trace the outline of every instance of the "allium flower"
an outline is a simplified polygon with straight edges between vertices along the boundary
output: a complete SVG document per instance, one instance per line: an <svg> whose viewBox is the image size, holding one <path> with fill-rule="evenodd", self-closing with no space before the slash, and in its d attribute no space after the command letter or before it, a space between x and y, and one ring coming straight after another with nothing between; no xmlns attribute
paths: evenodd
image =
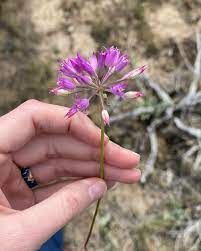
<svg viewBox="0 0 201 251"><path fill-rule="evenodd" d="M135 98L140 97L143 95L139 92L134 91L124 92L128 86L128 80L135 78L138 75L142 73L146 69L146 65L139 67L125 74L120 78L115 81L110 81L111 77L115 75L115 73L119 73L127 67L129 63L129 59L126 54L122 54L118 48L112 47L99 52L95 53L88 59L86 59L79 54L79 52L75 58L68 58L63 61L60 65L59 72L59 76L57 82L57 87L51 90L51 92L57 95L63 95L61 96L72 94L74 95L75 102L66 115L68 118L72 116L79 111L85 111L89 107L89 103L93 97L98 96L100 97L102 109L102 116L104 120L105 124L109 124L109 116L105 108L104 99L104 93L111 93L122 98Z"/></svg>
<svg viewBox="0 0 201 251"><path fill-rule="evenodd" d="M67 58L60 64L59 75L57 81L57 87L51 90L50 92L56 95L61 95L63 96L73 94L75 102L67 112L66 117L70 118L79 111L85 112L88 108L93 97L99 96L102 111L101 112L101 125L100 148L100 178L105 179L104 162L104 141L105 125L109 125L110 120L108 112L105 107L105 98L107 98L107 93L110 93L123 99L131 99L141 97L142 93L138 91L126 91L129 85L129 80L134 78L143 72L148 67L145 65L137 68L125 74L121 77L114 80L112 78L116 73L120 74L129 64L129 59L126 54L122 54L118 48L112 47L99 52L91 54L93 55L87 60L78 53L75 58ZM86 251L87 247L94 225L99 208L100 199L97 204L88 235L83 250Z"/></svg>

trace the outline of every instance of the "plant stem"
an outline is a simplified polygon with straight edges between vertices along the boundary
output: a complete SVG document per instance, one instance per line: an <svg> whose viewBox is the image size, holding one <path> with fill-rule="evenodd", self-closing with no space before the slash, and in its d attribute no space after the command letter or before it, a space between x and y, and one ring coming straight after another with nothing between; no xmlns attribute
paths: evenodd
<svg viewBox="0 0 201 251"><path fill-rule="evenodd" d="M104 179L104 137L105 129L104 122L102 116L101 117L101 134L100 151L100 178ZM95 211L93 217L89 232L86 240L84 246L84 251L87 251L87 245L90 239L93 229L98 212L100 205L101 199L99 199L97 203Z"/></svg>

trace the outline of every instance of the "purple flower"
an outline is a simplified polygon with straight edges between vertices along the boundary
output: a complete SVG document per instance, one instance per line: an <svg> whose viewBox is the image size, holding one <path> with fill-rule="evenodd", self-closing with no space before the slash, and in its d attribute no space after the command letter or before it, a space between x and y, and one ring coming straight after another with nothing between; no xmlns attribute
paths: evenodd
<svg viewBox="0 0 201 251"><path fill-rule="evenodd" d="M75 76L75 78L78 82L79 84L84 85L82 84L90 85L92 82L91 78L89 76L85 75L79 75Z"/></svg>
<svg viewBox="0 0 201 251"><path fill-rule="evenodd" d="M104 52L100 52L98 56L98 68L101 69L104 67L105 63L106 56L107 54L105 50Z"/></svg>
<svg viewBox="0 0 201 251"><path fill-rule="evenodd" d="M60 67L59 72L64 74L65 76L72 77L76 75L77 74L77 70L76 69L73 65L70 59L68 59L64 61L61 63L61 69Z"/></svg>
<svg viewBox="0 0 201 251"><path fill-rule="evenodd" d="M73 82L68 79L63 77L59 77L57 81L58 88L59 87L62 89L72 90L76 88L76 86Z"/></svg>
<svg viewBox="0 0 201 251"><path fill-rule="evenodd" d="M128 64L129 63L128 56L125 54L121 54L119 50L119 49L112 47L106 51L105 65L109 67L115 67L115 70L118 72L122 71Z"/></svg>
<svg viewBox="0 0 201 251"><path fill-rule="evenodd" d="M80 67L82 69L90 75L94 75L95 72L89 61L85 60L78 52L77 56L76 61Z"/></svg>
<svg viewBox="0 0 201 251"><path fill-rule="evenodd" d="M109 123L109 116L105 108L104 99L104 93L109 92L119 97L126 98L134 98L141 97L142 93L135 91L130 91L124 92L128 86L127 81L134 78L146 70L147 66L145 65L137 68L127 73L122 77L111 82L110 80L117 72L119 73L127 67L129 63L129 58L127 54L121 53L119 49L114 47L110 47L99 52L91 54L93 55L87 59L82 56L78 53L76 57L72 58L68 58L61 63L59 71L59 76L57 82L57 87L51 90L51 93L62 96L72 94L76 94L75 98L75 102L66 115L68 118L72 116L79 111L85 111L89 106L89 102L93 97L98 96L100 97L102 108L102 116L106 125Z"/></svg>
<svg viewBox="0 0 201 251"><path fill-rule="evenodd" d="M94 71L95 72L98 66L98 61L95 53L93 53L93 55L89 58L89 62Z"/></svg>
<svg viewBox="0 0 201 251"><path fill-rule="evenodd" d="M105 64L106 66L111 67L115 66L119 60L120 54L120 53L119 49L112 47L108 49L107 49L106 53Z"/></svg>
<svg viewBox="0 0 201 251"><path fill-rule="evenodd" d="M115 95L118 96L123 97L124 95L124 90L127 88L128 84L126 83L119 83L121 84L117 84L109 88L109 91Z"/></svg>
<svg viewBox="0 0 201 251"><path fill-rule="evenodd" d="M89 99L83 98L85 99L76 98L76 100L75 104L71 107L66 115L69 119L71 117L79 111L86 111L89 106Z"/></svg>
<svg viewBox="0 0 201 251"><path fill-rule="evenodd" d="M122 71L128 64L129 63L128 56L126 55L122 55L119 59L115 67L115 70L118 72Z"/></svg>
<svg viewBox="0 0 201 251"><path fill-rule="evenodd" d="M82 68L77 61L76 57L74 60L73 58L69 60L72 66L76 72L77 73L81 73L82 72Z"/></svg>

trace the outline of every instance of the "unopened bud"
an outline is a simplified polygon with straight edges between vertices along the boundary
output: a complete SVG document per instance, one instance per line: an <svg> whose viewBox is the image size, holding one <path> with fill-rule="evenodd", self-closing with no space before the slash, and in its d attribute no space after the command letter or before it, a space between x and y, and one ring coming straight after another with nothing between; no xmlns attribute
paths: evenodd
<svg viewBox="0 0 201 251"><path fill-rule="evenodd" d="M105 99L107 99L107 94L105 92L103 95L104 100Z"/></svg>
<svg viewBox="0 0 201 251"><path fill-rule="evenodd" d="M53 88L55 89L50 90L50 93L52 93L59 96L65 96L71 94L71 92L65 89L57 88Z"/></svg>
<svg viewBox="0 0 201 251"><path fill-rule="evenodd" d="M141 92L131 91L127 92L126 92L124 96L126 98L130 99L140 97L144 96L143 95Z"/></svg>
<svg viewBox="0 0 201 251"><path fill-rule="evenodd" d="M131 71L125 75L123 76L122 80L129 79L133 79L138 75L144 72L148 67L149 66L146 65L139 67Z"/></svg>
<svg viewBox="0 0 201 251"><path fill-rule="evenodd" d="M102 110L102 118L104 122L105 125L109 125L110 120L109 115L107 110Z"/></svg>

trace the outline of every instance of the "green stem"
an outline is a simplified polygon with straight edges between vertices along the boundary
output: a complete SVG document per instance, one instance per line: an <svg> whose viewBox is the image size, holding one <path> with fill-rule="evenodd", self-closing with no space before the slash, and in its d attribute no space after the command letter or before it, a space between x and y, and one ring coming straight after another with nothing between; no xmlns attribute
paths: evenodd
<svg viewBox="0 0 201 251"><path fill-rule="evenodd" d="M105 129L104 122L101 115L101 134L100 151L100 178L104 179L104 137ZM97 203L95 211L93 217L89 232L86 240L84 246L84 251L87 251L87 246L91 236L95 222L99 209L101 200L100 198Z"/></svg>

